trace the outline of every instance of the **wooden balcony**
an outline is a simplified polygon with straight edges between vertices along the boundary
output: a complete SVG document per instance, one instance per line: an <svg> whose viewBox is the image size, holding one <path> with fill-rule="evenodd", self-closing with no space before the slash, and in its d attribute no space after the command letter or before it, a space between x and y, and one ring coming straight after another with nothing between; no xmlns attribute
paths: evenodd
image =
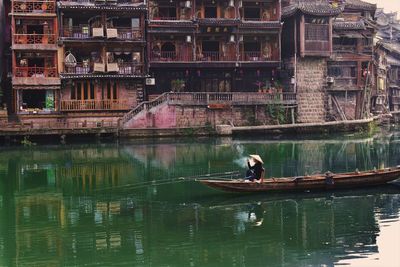
<svg viewBox="0 0 400 267"><path fill-rule="evenodd" d="M210 52L206 51L201 52L203 53L197 55L196 58L197 61L209 61L213 62L224 61L236 61L236 55L234 54L223 54L219 52L214 51Z"/></svg>
<svg viewBox="0 0 400 267"><path fill-rule="evenodd" d="M140 3L144 2L140 0L61 0L60 2L64 3L62 4L75 5L116 5L120 4L125 5Z"/></svg>
<svg viewBox="0 0 400 267"><path fill-rule="evenodd" d="M163 52L156 53L152 53L150 59L151 62L174 62L178 61L180 62L184 61L185 62L189 62L193 61L193 57L191 53L183 53L177 54L176 52L172 51L161 51Z"/></svg>
<svg viewBox="0 0 400 267"><path fill-rule="evenodd" d="M14 75L15 77L24 78L28 77L31 78L56 78L57 76L57 68L55 67L38 67L34 66L36 67L15 67L14 70Z"/></svg>
<svg viewBox="0 0 400 267"><path fill-rule="evenodd" d="M240 54L240 61L258 62L273 61L279 61L279 57L273 54L267 55L269 56L262 55L262 53L258 51L247 51L249 52L244 52Z"/></svg>
<svg viewBox="0 0 400 267"><path fill-rule="evenodd" d="M391 100L391 103L397 105L399 105L400 103L400 96L390 96Z"/></svg>
<svg viewBox="0 0 400 267"><path fill-rule="evenodd" d="M36 1L32 0L28 1L22 0L13 0L12 3L12 13L27 14L36 14L34 15L47 14L54 13L55 16L55 14L56 8L55 10L56 3L54 0L50 0Z"/></svg>
<svg viewBox="0 0 400 267"><path fill-rule="evenodd" d="M107 99L105 100L62 100L61 103L61 111L94 111L115 110L126 110L130 109L130 107L127 100L113 100Z"/></svg>
<svg viewBox="0 0 400 267"><path fill-rule="evenodd" d="M99 30L93 31L93 28L79 26L75 26L71 27L64 26L63 35L62 37L65 39L69 39L84 40L86 39L106 37L111 40L139 41L143 39L142 31L138 28L120 27L108 28L106 31L106 36L104 36L102 28L94 28Z"/></svg>
<svg viewBox="0 0 400 267"><path fill-rule="evenodd" d="M49 44L56 44L56 35L54 34L15 34L13 35L14 39L14 44L25 44L30 45Z"/></svg>
<svg viewBox="0 0 400 267"><path fill-rule="evenodd" d="M115 75L138 76L143 75L144 71L144 66L145 65L131 62L111 63L106 64L102 64L101 71L99 66L95 70L95 64L99 64L97 63L92 64L79 62L74 66L66 65L64 63L64 69L63 74L87 75L92 74L96 72L107 72L108 74Z"/></svg>
<svg viewBox="0 0 400 267"><path fill-rule="evenodd" d="M334 45L333 48L333 52L340 52L355 53L357 50L357 46L355 45Z"/></svg>
<svg viewBox="0 0 400 267"><path fill-rule="evenodd" d="M319 24L305 23L304 46L302 53L306 55L317 56L329 56L331 52L331 40L329 30L329 24Z"/></svg>

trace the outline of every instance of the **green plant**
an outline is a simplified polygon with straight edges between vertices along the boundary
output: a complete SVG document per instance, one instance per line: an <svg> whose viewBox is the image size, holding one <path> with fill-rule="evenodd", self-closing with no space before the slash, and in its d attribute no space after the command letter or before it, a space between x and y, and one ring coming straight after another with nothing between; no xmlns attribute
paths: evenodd
<svg viewBox="0 0 400 267"><path fill-rule="evenodd" d="M47 97L45 101L45 107L49 109L54 108L54 102L53 98L49 97Z"/></svg>
<svg viewBox="0 0 400 267"><path fill-rule="evenodd" d="M21 142L22 145L27 147L34 146L37 144L29 140L30 139L29 136L24 136L24 138Z"/></svg>
<svg viewBox="0 0 400 267"><path fill-rule="evenodd" d="M287 122L286 114L285 109L282 104L267 104L265 110L265 114L275 121L278 124L283 124Z"/></svg>
<svg viewBox="0 0 400 267"><path fill-rule="evenodd" d="M193 136L195 134L195 130L192 128L184 128L183 130L183 134L186 136Z"/></svg>
<svg viewBox="0 0 400 267"><path fill-rule="evenodd" d="M171 81L171 90L174 92L180 92L184 89L185 85L185 80L181 79L176 79Z"/></svg>

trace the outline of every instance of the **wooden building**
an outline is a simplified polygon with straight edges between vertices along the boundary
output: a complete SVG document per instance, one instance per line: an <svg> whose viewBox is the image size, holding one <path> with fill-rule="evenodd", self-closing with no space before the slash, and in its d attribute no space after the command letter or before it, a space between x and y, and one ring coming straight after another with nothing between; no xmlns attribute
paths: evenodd
<svg viewBox="0 0 400 267"><path fill-rule="evenodd" d="M389 106L390 111L400 111L400 44L392 41L382 41L378 43L377 48L378 62L383 62L387 68L387 74L385 82L387 99Z"/></svg>
<svg viewBox="0 0 400 267"><path fill-rule="evenodd" d="M56 0L50 0L43 1L39 0L12 0L11 5L12 62L12 110L19 114L39 114L45 112L56 111L59 100L60 82L57 67L57 40L58 30L56 8Z"/></svg>
<svg viewBox="0 0 400 267"><path fill-rule="evenodd" d="M281 13L279 0L195 0L179 1L151 0L149 4L148 51L150 74L155 77L155 85L147 87L148 95L156 95L169 91L180 92L184 91L207 92L247 92L268 91L277 86L278 70L280 66L281 54L280 46L281 28Z"/></svg>
<svg viewBox="0 0 400 267"><path fill-rule="evenodd" d="M64 0L58 2L59 13L60 35L59 40L62 48L59 52L60 77L62 82L60 98L60 111L69 115L84 112L81 116L98 116L102 114L117 117L143 100L144 88L144 81L147 75L147 69L145 65L145 21L147 9L145 4L139 0Z"/></svg>
<svg viewBox="0 0 400 267"><path fill-rule="evenodd" d="M283 10L282 17L284 22L282 48L285 60L285 70L293 77L294 89L297 93L298 107L298 118L300 122L312 122L330 120L344 120L364 117L367 112L372 88L365 86L373 83L373 67L372 63L373 57L373 40L374 30L367 21L372 20L376 6L359 0L335 1L283 1Z"/></svg>
<svg viewBox="0 0 400 267"><path fill-rule="evenodd" d="M300 122L323 122L328 118L326 102L326 95L327 61L332 56L333 50L332 36L333 34L333 18L339 15L343 10L343 4L339 3L334 4L327 1L299 1L287 0L282 2L282 18L283 22L282 47L284 62L284 69L288 77L292 77L293 90L297 93L298 112L297 119Z"/></svg>
<svg viewBox="0 0 400 267"><path fill-rule="evenodd" d="M374 50L373 40L375 32L373 25L373 19L376 8L376 4L372 4L359 0L346 0L344 4L344 8L343 12L333 19L333 55L328 61L328 76L327 81L332 115L341 120L363 118L370 112L370 104L369 102L371 98L381 98L381 93L384 88L380 78L378 84L375 80L377 70L374 66ZM383 77L385 74L384 69L379 69ZM382 86L376 90L375 85ZM378 99L378 101L384 102L384 99Z"/></svg>

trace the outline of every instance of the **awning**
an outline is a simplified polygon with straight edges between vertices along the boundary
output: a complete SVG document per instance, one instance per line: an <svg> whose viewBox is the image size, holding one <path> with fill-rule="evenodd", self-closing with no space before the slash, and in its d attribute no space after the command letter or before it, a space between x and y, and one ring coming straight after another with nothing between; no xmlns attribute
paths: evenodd
<svg viewBox="0 0 400 267"><path fill-rule="evenodd" d="M344 32L340 33L334 33L333 35L334 39L335 37L338 38L342 37L351 38L364 38L364 37L361 33L355 32Z"/></svg>
<svg viewBox="0 0 400 267"><path fill-rule="evenodd" d="M400 66L400 60L389 55L387 55L386 58L389 65Z"/></svg>

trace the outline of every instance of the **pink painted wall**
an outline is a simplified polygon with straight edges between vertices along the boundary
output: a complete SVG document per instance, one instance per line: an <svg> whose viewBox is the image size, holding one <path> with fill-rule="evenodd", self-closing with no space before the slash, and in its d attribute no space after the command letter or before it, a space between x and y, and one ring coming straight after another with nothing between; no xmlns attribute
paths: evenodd
<svg viewBox="0 0 400 267"><path fill-rule="evenodd" d="M254 125L254 123L258 125L263 124L276 124L266 114L264 105L255 107L251 106L234 107L226 109L219 109L213 110L206 107L195 107L189 106L185 107L181 106L169 106L166 104L163 105L156 107L151 110L146 112L142 112L137 115L130 121L123 126L126 128L157 128L194 127L210 125L214 126L222 124L233 124L237 126Z"/></svg>
<svg viewBox="0 0 400 267"><path fill-rule="evenodd" d="M143 111L136 116L135 116L133 120L129 121L125 126L127 128L172 128L177 127L176 118L177 118L176 114L176 110L175 106L168 106L167 104L163 104L163 105L156 107L149 111L145 112Z"/></svg>

